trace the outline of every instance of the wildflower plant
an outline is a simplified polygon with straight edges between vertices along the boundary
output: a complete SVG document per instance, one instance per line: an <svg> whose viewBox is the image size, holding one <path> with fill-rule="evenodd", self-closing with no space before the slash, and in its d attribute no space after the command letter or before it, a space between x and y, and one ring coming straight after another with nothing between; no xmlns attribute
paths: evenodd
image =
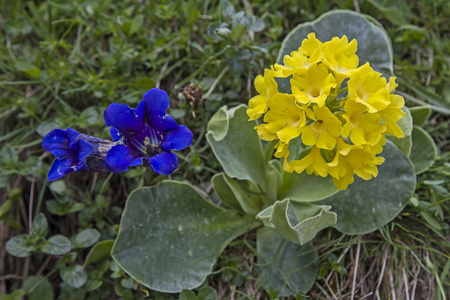
<svg viewBox="0 0 450 300"><path fill-rule="evenodd" d="M48 181L60 179L70 172L86 170L101 172L108 172L119 173L127 171L129 167L140 165L151 166L156 173L167 175L171 174L178 166L178 160L176 154L171 150L182 150L192 143L193 133L184 125L179 126L173 118L165 112L170 105L168 96L166 92L155 88L146 92L136 109L132 109L127 104L115 103L109 105L104 114L105 124L110 127L112 141L82 134L71 128L66 130L54 129L43 138L42 147L57 157L53 163L48 175Z"/></svg>

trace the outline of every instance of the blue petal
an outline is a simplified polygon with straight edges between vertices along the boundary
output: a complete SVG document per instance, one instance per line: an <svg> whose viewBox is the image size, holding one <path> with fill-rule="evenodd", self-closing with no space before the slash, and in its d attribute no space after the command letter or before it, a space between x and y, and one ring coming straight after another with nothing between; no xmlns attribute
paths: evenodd
<svg viewBox="0 0 450 300"><path fill-rule="evenodd" d="M126 104L114 103L109 105L104 114L104 118L106 126L113 127L123 134L132 131L139 131L142 127L143 123L143 119L141 115L136 114L134 109L129 108Z"/></svg>
<svg viewBox="0 0 450 300"><path fill-rule="evenodd" d="M73 150L77 150L76 144L77 140L77 138L80 134L75 130L71 128L67 128L67 132L69 141L69 148Z"/></svg>
<svg viewBox="0 0 450 300"><path fill-rule="evenodd" d="M172 173L173 171L177 169L178 165L178 161L177 157L174 153L162 151L158 154L152 157L147 158L148 161L152 167L155 172L164 175L168 175Z"/></svg>
<svg viewBox="0 0 450 300"><path fill-rule="evenodd" d="M176 122L173 118L166 114L166 109L169 107L170 103L168 96L166 92L162 90L154 88L145 93L143 96L145 107L145 113L146 121L155 129L159 131L164 131L173 129L178 126Z"/></svg>
<svg viewBox="0 0 450 300"><path fill-rule="evenodd" d="M55 150L58 151L58 150L69 151L69 139L67 131L60 129L54 129L46 135L44 137L41 143L42 147L47 151L52 153L56 156L60 156L52 152Z"/></svg>
<svg viewBox="0 0 450 300"><path fill-rule="evenodd" d="M137 166L138 165L142 165L143 163L143 157L140 157L132 161L129 165L129 167Z"/></svg>
<svg viewBox="0 0 450 300"><path fill-rule="evenodd" d="M85 160L85 158L91 154L93 150L93 146L88 142L82 139L80 139L77 144L78 160L80 162L84 160Z"/></svg>
<svg viewBox="0 0 450 300"><path fill-rule="evenodd" d="M114 173L119 173L124 172L128 170L128 166L135 160L141 157L133 151L128 147L124 145L116 145L109 150L106 156L105 161L106 166Z"/></svg>
<svg viewBox="0 0 450 300"><path fill-rule="evenodd" d="M65 157L67 158L60 159L56 159L53 163L49 171L48 176L48 181L53 181L59 179L63 177L67 174L74 171L74 168L73 168L76 163L76 159L69 157Z"/></svg>
<svg viewBox="0 0 450 300"><path fill-rule="evenodd" d="M74 171L78 172L83 170L87 168L86 160L81 160L83 161L79 161L79 163L74 167Z"/></svg>
<svg viewBox="0 0 450 300"><path fill-rule="evenodd" d="M166 132L165 132L163 140L160 148L166 151L175 150L181 150L187 147L192 143L193 134L186 126L182 125L179 127Z"/></svg>
<svg viewBox="0 0 450 300"><path fill-rule="evenodd" d="M119 141L122 137L122 134L117 130L113 127L111 127L110 130L110 134L112 138L113 141L115 142Z"/></svg>

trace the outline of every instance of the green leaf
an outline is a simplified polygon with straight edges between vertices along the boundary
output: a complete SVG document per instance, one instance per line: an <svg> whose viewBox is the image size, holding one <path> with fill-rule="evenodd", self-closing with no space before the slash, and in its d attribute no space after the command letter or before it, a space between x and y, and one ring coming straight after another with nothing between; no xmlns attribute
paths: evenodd
<svg viewBox="0 0 450 300"><path fill-rule="evenodd" d="M231 39L236 42L240 40L244 34L245 32L245 25L243 24L236 24L232 29L230 35Z"/></svg>
<svg viewBox="0 0 450 300"><path fill-rule="evenodd" d="M299 293L307 293L313 285L318 274L318 255L315 249L309 243L302 246L289 242L274 232L266 228L262 228L257 230L257 249L259 254L258 260L261 284L271 297L271 298L295 296Z"/></svg>
<svg viewBox="0 0 450 300"><path fill-rule="evenodd" d="M200 285L211 271L216 261L218 256L228 243L257 224L250 216L241 216L231 211L224 210L215 206L208 201L190 185L183 183L171 181L165 181L151 188L141 188L132 192L128 198L122 218L119 233L112 250L112 256L125 272L138 282L154 290L172 293L194 288Z"/></svg>
<svg viewBox="0 0 450 300"><path fill-rule="evenodd" d="M85 284L85 287L87 291L93 291L97 289L102 286L103 282L104 281L92 279L88 279Z"/></svg>
<svg viewBox="0 0 450 300"><path fill-rule="evenodd" d="M261 142L254 128L256 125L256 121L249 121L246 112L247 107L242 105L231 109L223 107L212 117L208 124L207 131L207 139L212 148L215 155L221 164L226 174L230 177L239 179L252 181L260 187L264 187L265 183L265 168L264 157Z"/></svg>
<svg viewBox="0 0 450 300"><path fill-rule="evenodd" d="M73 265L67 267L61 268L60 273L60 275L63 281L70 286L74 288L79 288L84 285L87 279L87 275L86 273L80 265Z"/></svg>
<svg viewBox="0 0 450 300"><path fill-rule="evenodd" d="M144 15L140 14L134 17L133 17L130 28L129 33L130 36L137 32L137 31L143 27L144 19Z"/></svg>
<svg viewBox="0 0 450 300"><path fill-rule="evenodd" d="M30 256L33 252L37 250L35 246L32 244L31 240L31 236L27 234L21 234L23 235L18 235L13 237L6 243L5 248L8 253L14 256L21 257L25 257Z"/></svg>
<svg viewBox="0 0 450 300"><path fill-rule="evenodd" d="M238 200L233 191L229 186L225 180L225 176L227 176L223 173L218 173L212 177L211 181L213 185L215 191L221 200L223 202L230 208L234 209L238 211L242 211L242 208Z"/></svg>
<svg viewBox="0 0 450 300"><path fill-rule="evenodd" d="M12 203L11 199L7 199L0 207L0 218L1 218L9 213L10 209L11 209Z"/></svg>
<svg viewBox="0 0 450 300"><path fill-rule="evenodd" d="M200 289L198 293L198 300L217 300L218 294L217 296L217 291L213 288L209 286L205 286L201 288Z"/></svg>
<svg viewBox="0 0 450 300"><path fill-rule="evenodd" d="M283 57L298 49L301 45L302 40L306 38L309 33L315 32L316 36L320 41L325 42L330 40L334 37L341 37L345 34L349 41L356 39L358 43L358 49L356 53L359 58L359 66L369 62L372 68L377 71L388 77L393 75L393 52L391 42L387 34L380 24L372 18L366 15L347 10L334 10L324 14L313 22L308 22L300 24L289 33L283 41L277 59L277 63L283 64ZM283 92L290 92L290 86L289 79L279 80L279 90Z"/></svg>
<svg viewBox="0 0 450 300"><path fill-rule="evenodd" d="M49 132L53 130L61 127L61 125L53 119L49 119L49 120L44 121L41 123L39 125L36 130L37 133L42 137L49 133Z"/></svg>
<svg viewBox="0 0 450 300"><path fill-rule="evenodd" d="M259 213L256 218L264 223L264 225L273 230L291 242L298 244L304 244L311 240L320 230L336 224L336 214L332 212L329 212L330 206L322 206L305 203L292 202L288 199L281 201L276 201L274 205L268 207Z"/></svg>
<svg viewBox="0 0 450 300"><path fill-rule="evenodd" d="M409 109L406 106L402 107L402 111L406 113L404 117L398 121L398 125L404 133L404 138L398 138L389 134L385 137L389 140L407 156L409 157L411 153L412 145L412 136L411 138L413 127L413 120Z"/></svg>
<svg viewBox="0 0 450 300"><path fill-rule="evenodd" d="M34 65L28 62L24 61L16 61L15 66L18 71L23 72L33 77L37 77L40 76L41 72L39 68L38 68Z"/></svg>
<svg viewBox="0 0 450 300"><path fill-rule="evenodd" d="M230 1L226 0L222 0L221 2L222 10L222 14L224 18L229 18L235 13L235 9L233 5Z"/></svg>
<svg viewBox="0 0 450 300"><path fill-rule="evenodd" d="M32 223L32 235L37 237L41 237L45 238L48 232L48 223L46 218L44 214L42 213L38 213L40 214L36 215Z"/></svg>
<svg viewBox="0 0 450 300"><path fill-rule="evenodd" d="M41 248L41 249L44 253L56 255L60 255L68 253L71 249L71 244L70 240L65 237L61 235L57 235L50 237L44 244Z"/></svg>
<svg viewBox="0 0 450 300"><path fill-rule="evenodd" d="M304 172L300 174L294 173L289 173L285 172L283 175L283 184L280 190L278 198L281 199L288 198L293 201L304 202L311 202L321 200L335 194L339 191L334 184L331 177L322 177L314 175L309 175Z"/></svg>
<svg viewBox="0 0 450 300"><path fill-rule="evenodd" d="M59 181L54 181L51 183L50 183L49 187L51 191L59 195L66 195L67 193L67 188L65 182L62 180L57 180Z"/></svg>
<svg viewBox="0 0 450 300"><path fill-rule="evenodd" d="M429 169L434 163L437 153L437 148L434 142L432 137L422 128L418 126L414 126L412 134L412 148L410 158L414 166L416 174L422 173Z"/></svg>
<svg viewBox="0 0 450 300"><path fill-rule="evenodd" d="M25 289L28 299L29 300L54 300L54 292L52 286L46 277L38 276L30 276L25 280L23 288Z"/></svg>
<svg viewBox="0 0 450 300"><path fill-rule="evenodd" d="M183 290L179 295L179 300L197 300L197 298L194 292L189 290Z"/></svg>
<svg viewBox="0 0 450 300"><path fill-rule="evenodd" d="M413 125L422 126L424 125L430 116L431 114L431 110L429 107L423 106L418 106L416 107L411 107L409 108L411 115L413 119Z"/></svg>
<svg viewBox="0 0 450 300"><path fill-rule="evenodd" d="M10 294L6 295L1 295L0 293L0 300L19 300L23 299L23 296L27 293L22 289L18 289L16 290Z"/></svg>
<svg viewBox="0 0 450 300"><path fill-rule="evenodd" d="M378 176L368 181L364 181L355 175L355 180L345 191L341 191L334 195L315 204L329 205L333 206L331 210L338 214L337 223L334 227L343 233L355 235L369 233L385 225L393 219L401 212L412 196L415 189L416 179L413 167L408 158L396 147L388 140L380 156L384 157L385 161L382 165L378 166Z"/></svg>
<svg viewBox="0 0 450 300"><path fill-rule="evenodd" d="M225 182L234 195L234 199L238 201L240 207L240 211L242 211L249 215L254 216L257 214L262 206L261 196L257 189L259 189L250 181L236 180L229 177L225 174L223 174L223 178Z"/></svg>
<svg viewBox="0 0 450 300"><path fill-rule="evenodd" d="M87 256L85 262L84 267L88 265L110 256L111 250L114 243L113 239L110 240L100 241L92 247Z"/></svg>
<svg viewBox="0 0 450 300"><path fill-rule="evenodd" d="M75 243L74 247L79 248L86 248L91 246L97 242L100 237L100 233L95 229L89 228L91 229L86 229L78 233L75 237Z"/></svg>
<svg viewBox="0 0 450 300"><path fill-rule="evenodd" d="M103 112L104 114L104 109L97 107L91 106L87 108L81 113L79 120L79 126L84 127L91 127L97 125L101 125L103 120L102 121Z"/></svg>

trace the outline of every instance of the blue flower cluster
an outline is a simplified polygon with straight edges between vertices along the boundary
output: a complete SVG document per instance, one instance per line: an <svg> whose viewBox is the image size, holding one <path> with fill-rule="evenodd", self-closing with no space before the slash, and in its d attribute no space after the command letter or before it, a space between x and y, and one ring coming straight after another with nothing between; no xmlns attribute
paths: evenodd
<svg viewBox="0 0 450 300"><path fill-rule="evenodd" d="M70 172L85 170L98 171L110 171L114 173L126 172L129 167L140 165L151 166L155 172L165 175L171 174L178 166L177 156L171 150L181 150L191 145L193 136L192 132L184 125L179 126L173 118L165 112L170 104L166 91L154 88L145 93L142 100L134 110L125 104L113 103L107 108L104 114L105 123L110 129L111 136L113 141L102 139L79 133L70 127L66 130L56 129L47 134L43 139L42 144L43 148L57 157L48 173L48 181L58 180Z"/></svg>

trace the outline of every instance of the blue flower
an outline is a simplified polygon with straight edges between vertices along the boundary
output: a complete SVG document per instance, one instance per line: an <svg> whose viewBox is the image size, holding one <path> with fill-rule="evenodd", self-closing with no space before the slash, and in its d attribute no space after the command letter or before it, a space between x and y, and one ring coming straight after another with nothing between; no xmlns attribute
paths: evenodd
<svg viewBox="0 0 450 300"><path fill-rule="evenodd" d="M145 164L146 165L151 165L155 172L165 175L171 174L178 166L178 160L176 155L170 150L181 150L191 145L193 136L192 132L184 125L179 126L173 118L166 114L166 110L170 104L168 96L165 91L154 88L145 93L142 100L135 109L133 109L124 104L114 103L107 108L104 115L106 125L111 127L110 132L113 140L119 144L111 148L106 156L105 162L107 167L114 173L118 173L127 171L128 167Z"/></svg>
<svg viewBox="0 0 450 300"><path fill-rule="evenodd" d="M67 174L75 171L77 172L87 168L85 160L93 151L93 146L88 142L79 138L79 133L75 130L71 128L67 128L67 130L58 129L54 129L44 137L41 144L44 149L57 157L57 158L53 163L48 174L48 181L51 181L59 179L63 177Z"/></svg>
<svg viewBox="0 0 450 300"><path fill-rule="evenodd" d="M57 129L51 131L44 137L41 144L46 151L50 152L58 158L53 163L48 174L48 181L53 181L59 179L72 172L78 172L86 169L87 170L102 172L109 171L104 162L106 154L116 143L103 139L90 136L85 134L81 134L71 128L67 128L67 130Z"/></svg>

